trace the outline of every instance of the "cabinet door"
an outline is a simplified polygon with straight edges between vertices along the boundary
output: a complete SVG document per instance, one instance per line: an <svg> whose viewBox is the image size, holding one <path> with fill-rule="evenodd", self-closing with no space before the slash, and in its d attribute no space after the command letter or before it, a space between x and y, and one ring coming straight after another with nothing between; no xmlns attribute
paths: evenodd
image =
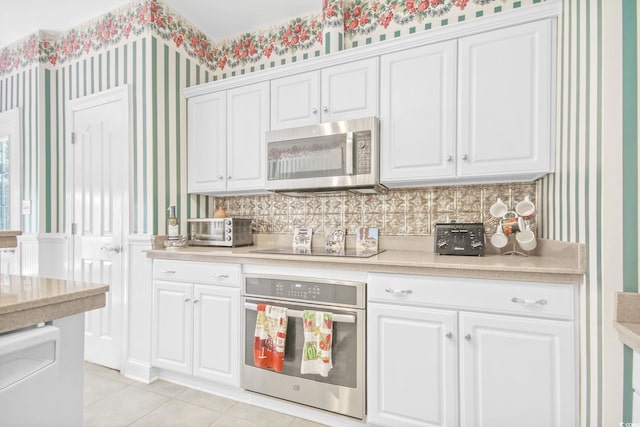
<svg viewBox="0 0 640 427"><path fill-rule="evenodd" d="M398 306L374 303L368 305L368 422L390 426L457 426L457 398L456 313L452 311Z"/></svg>
<svg viewBox="0 0 640 427"><path fill-rule="evenodd" d="M154 281L153 288L152 329L152 365L184 373L191 374L193 328L192 327L193 310L192 295L192 285L183 283L158 281Z"/></svg>
<svg viewBox="0 0 640 427"><path fill-rule="evenodd" d="M462 177L503 177L507 179L520 177L534 179L552 171L553 165L551 116L553 111L552 98L552 77L553 51L551 39L552 31L551 20L545 20L461 38L459 42L459 116L458 120L459 162L458 174Z"/></svg>
<svg viewBox="0 0 640 427"><path fill-rule="evenodd" d="M189 98L188 103L188 193L205 193L215 191L224 191L226 184L226 108L226 92L223 91Z"/></svg>
<svg viewBox="0 0 640 427"><path fill-rule="evenodd" d="M434 182L434 179L451 178L455 175L454 154L455 139L456 41L450 41L389 54L381 56L381 82L380 107L381 129L381 181L389 186L416 185Z"/></svg>
<svg viewBox="0 0 640 427"><path fill-rule="evenodd" d="M238 345L239 323L238 319L240 307L239 296L240 291L236 288L206 285L195 285L194 290L194 363L193 374L199 377L235 386L239 386L238 362L239 354Z"/></svg>
<svg viewBox="0 0 640 427"><path fill-rule="evenodd" d="M226 91L228 107L227 120L227 191L238 191L265 190L265 171L266 165L265 154L265 133L268 129L269 123L269 82L263 82Z"/></svg>
<svg viewBox="0 0 640 427"><path fill-rule="evenodd" d="M461 426L542 426L557 427L577 425L577 385L576 374L578 361L575 352L574 326L572 322L461 312L459 316L460 322L460 384Z"/></svg>
<svg viewBox="0 0 640 427"><path fill-rule="evenodd" d="M376 57L323 69L321 75L321 122L328 122L374 116L378 116L378 58Z"/></svg>
<svg viewBox="0 0 640 427"><path fill-rule="evenodd" d="M271 80L271 130L318 124L320 120L319 102L320 98L320 84L319 71L314 71L303 73L277 79Z"/></svg>

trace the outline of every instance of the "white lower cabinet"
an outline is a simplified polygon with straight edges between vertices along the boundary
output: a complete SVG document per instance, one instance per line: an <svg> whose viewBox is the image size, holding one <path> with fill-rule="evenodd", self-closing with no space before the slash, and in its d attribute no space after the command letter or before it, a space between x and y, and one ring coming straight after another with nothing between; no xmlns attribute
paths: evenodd
<svg viewBox="0 0 640 427"><path fill-rule="evenodd" d="M571 426L577 425L578 401L577 363L574 304L576 300L575 288L570 285L536 284L381 274L370 274L368 282L368 410L367 421L375 425L400 427L405 426Z"/></svg>
<svg viewBox="0 0 640 427"><path fill-rule="evenodd" d="M238 345L240 301L239 283L232 278L232 284L211 284L217 281L229 280L231 275L224 268L216 268L216 264L184 262L162 262L154 264L153 302L152 311L152 366L235 386L239 385L239 359ZM200 271L200 280L210 282L206 283L179 282L185 276L193 276L199 269L212 271ZM172 275L176 281L157 278L168 274Z"/></svg>
<svg viewBox="0 0 640 427"><path fill-rule="evenodd" d="M572 426L577 425L576 412L576 361L574 345L574 328L571 322L543 319L521 318L510 316L462 312L459 315L461 341L459 350L460 358L460 403L461 425L466 426Z"/></svg>
<svg viewBox="0 0 640 427"><path fill-rule="evenodd" d="M388 304L368 304L368 352L369 356L368 371L368 422L382 425L397 426L451 426L457 424L457 351L455 342L457 315L455 311L396 306Z"/></svg>

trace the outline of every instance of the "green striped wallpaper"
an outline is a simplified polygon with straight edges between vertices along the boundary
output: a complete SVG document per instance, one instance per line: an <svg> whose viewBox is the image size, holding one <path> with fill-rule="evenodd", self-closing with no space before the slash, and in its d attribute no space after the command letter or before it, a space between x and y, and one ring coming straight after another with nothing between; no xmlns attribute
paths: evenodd
<svg viewBox="0 0 640 427"><path fill-rule="evenodd" d="M53 100L50 115L58 120L52 120L52 139L50 148L52 179L46 180L51 208L50 218L43 224L46 232L64 232L66 207L64 194L65 148L65 105L67 101L125 84L131 86L132 120L132 141L130 153L130 201L131 211L130 230L135 234L157 233L164 230L166 218L165 209L169 204L176 204L180 212L208 215L206 197L186 196L186 101L180 92L191 82L206 82L209 73L171 46L153 36L146 36L130 42L68 64L53 71L51 94ZM180 214L186 228L186 219L189 215Z"/></svg>

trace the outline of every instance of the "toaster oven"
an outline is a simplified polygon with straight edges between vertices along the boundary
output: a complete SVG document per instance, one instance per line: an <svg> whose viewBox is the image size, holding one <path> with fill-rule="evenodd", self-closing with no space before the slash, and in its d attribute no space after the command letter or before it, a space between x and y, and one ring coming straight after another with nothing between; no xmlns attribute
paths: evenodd
<svg viewBox="0 0 640 427"><path fill-rule="evenodd" d="M188 241L189 245L198 246L217 246L232 247L253 245L252 227L251 226L252 220L243 218L206 218L204 219L187 219L188 231Z"/></svg>

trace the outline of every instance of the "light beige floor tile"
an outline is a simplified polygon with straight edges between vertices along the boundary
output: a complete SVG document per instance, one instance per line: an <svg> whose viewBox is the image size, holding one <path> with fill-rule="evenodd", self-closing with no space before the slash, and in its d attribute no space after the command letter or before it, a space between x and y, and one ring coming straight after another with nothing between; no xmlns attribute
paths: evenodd
<svg viewBox="0 0 640 427"><path fill-rule="evenodd" d="M170 401L158 408L131 425L133 427L207 427L222 415L222 414L208 409L175 399L171 399Z"/></svg>
<svg viewBox="0 0 640 427"><path fill-rule="evenodd" d="M121 391L128 387L128 385L123 383L102 377L98 375L89 374L85 374L84 381L84 408L92 404L113 394Z"/></svg>
<svg viewBox="0 0 640 427"><path fill-rule="evenodd" d="M296 418L290 426L291 427L327 427L327 425L323 424L316 423L308 420L297 418Z"/></svg>
<svg viewBox="0 0 640 427"><path fill-rule="evenodd" d="M224 413L236 403L236 401L219 396L192 389L188 389L176 396L177 399L208 408L217 412Z"/></svg>
<svg viewBox="0 0 640 427"><path fill-rule="evenodd" d="M281 413L258 407L239 402L238 402L227 411L227 414L239 418L264 426L268 426L272 427L277 426L289 426L294 419L294 417Z"/></svg>
<svg viewBox="0 0 640 427"><path fill-rule="evenodd" d="M153 392L165 395L169 397L175 397L188 389L186 387L162 380L157 380L150 384L146 384L137 382L133 384L135 387L140 388L144 390Z"/></svg>
<svg viewBox="0 0 640 427"><path fill-rule="evenodd" d="M259 425L252 422L248 421L226 414L224 414L208 427L260 427Z"/></svg>
<svg viewBox="0 0 640 427"><path fill-rule="evenodd" d="M94 364L89 362L85 362L84 372L87 374L97 375L108 379L120 382L127 384L132 384L137 382L124 376L119 373L119 371L102 366Z"/></svg>
<svg viewBox="0 0 640 427"><path fill-rule="evenodd" d="M84 427L110 427L127 426L141 418L168 401L169 397L130 386L122 391L105 398L90 405L84 409Z"/></svg>

